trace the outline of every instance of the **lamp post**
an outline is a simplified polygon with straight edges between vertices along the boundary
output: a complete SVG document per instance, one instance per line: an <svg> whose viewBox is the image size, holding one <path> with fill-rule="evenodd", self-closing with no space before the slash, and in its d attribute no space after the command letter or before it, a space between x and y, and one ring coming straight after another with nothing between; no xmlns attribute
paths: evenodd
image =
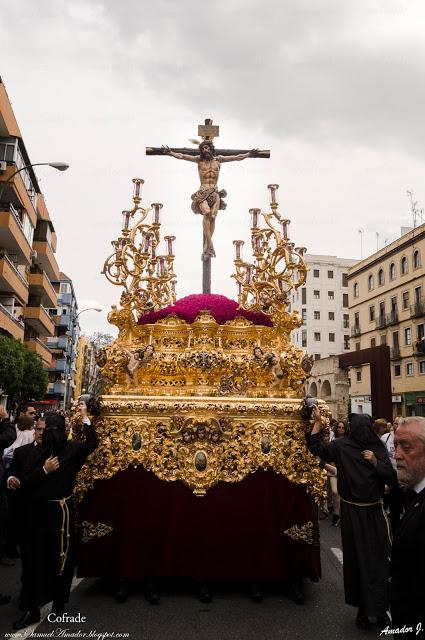
<svg viewBox="0 0 425 640"><path fill-rule="evenodd" d="M60 171L64 171L68 169L69 165L65 163L61 162L54 162L50 163L37 163L26 165L17 170L9 177L7 181L3 182L0 188L0 203L2 198L2 197L7 185L9 185L14 177L18 174L26 169L31 168L37 166L49 166L54 168Z"/></svg>
<svg viewBox="0 0 425 640"><path fill-rule="evenodd" d="M77 313L71 324L71 343L71 350L69 362L69 370L68 367L68 360L66 360L65 373L65 384L63 404L64 404L64 410L66 410L67 401L70 394L68 392L68 387L71 377L71 368L73 359L72 358L75 329L78 321L78 317L84 312L94 310L92 311L100 312L103 310L98 307L89 307L91 308L86 308Z"/></svg>

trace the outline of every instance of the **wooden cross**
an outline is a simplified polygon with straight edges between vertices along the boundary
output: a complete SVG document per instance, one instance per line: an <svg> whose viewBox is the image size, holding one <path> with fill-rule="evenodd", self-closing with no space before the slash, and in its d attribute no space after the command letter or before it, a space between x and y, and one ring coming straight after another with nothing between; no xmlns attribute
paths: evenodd
<svg viewBox="0 0 425 640"><path fill-rule="evenodd" d="M146 147L146 155L171 155L177 159L188 160L198 163L198 171L201 171L203 163L199 148L183 148L153 147ZM236 160L246 159L232 156L241 156L260 158L270 158L270 150L264 150L217 149L216 149L214 155L223 157L221 162L226 162L225 157L229 158L227 162ZM214 255L214 248L211 241L213 229L210 234L209 226L204 227L204 246L205 248L206 237L213 252L206 253L202 260L203 270L202 283L203 293L211 293L211 253ZM204 125L198 125L198 135L202 137L203 141L213 143L214 138L219 136L219 127L212 124L212 119L205 119ZM210 216L210 220L215 217L216 212L212 212L206 216ZM204 214L204 225L209 224ZM204 211L195 210L195 213L204 213ZM196 145L198 141L194 141ZM201 180L201 188L203 183ZM217 176L219 171L218 167Z"/></svg>

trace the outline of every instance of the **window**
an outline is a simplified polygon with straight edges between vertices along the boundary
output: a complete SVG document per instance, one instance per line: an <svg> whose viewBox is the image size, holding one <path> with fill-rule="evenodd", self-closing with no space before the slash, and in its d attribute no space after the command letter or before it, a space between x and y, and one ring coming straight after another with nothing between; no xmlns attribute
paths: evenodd
<svg viewBox="0 0 425 640"><path fill-rule="evenodd" d="M345 335L343 336L344 344L344 348L345 350L349 350L349 335Z"/></svg>
<svg viewBox="0 0 425 640"><path fill-rule="evenodd" d="M415 304L418 305L422 302L422 287L420 286L417 287L416 286L414 290Z"/></svg>
<svg viewBox="0 0 425 640"><path fill-rule="evenodd" d="M329 342L335 342L335 333L329 333Z"/></svg>
<svg viewBox="0 0 425 640"><path fill-rule="evenodd" d="M357 382L361 382L362 377L361 370L360 371L356 371L356 380Z"/></svg>
<svg viewBox="0 0 425 640"><path fill-rule="evenodd" d="M343 314L343 328L349 328L349 314Z"/></svg>
<svg viewBox="0 0 425 640"><path fill-rule="evenodd" d="M319 278L320 274L320 271L318 269L314 269L313 271L313 275L315 278Z"/></svg>
<svg viewBox="0 0 425 640"><path fill-rule="evenodd" d="M320 291L318 290L314 290L313 295L314 295L314 299L320 299Z"/></svg>
<svg viewBox="0 0 425 640"><path fill-rule="evenodd" d="M315 341L319 341L321 340L321 336L320 332L315 332L314 335L314 339Z"/></svg>
<svg viewBox="0 0 425 640"><path fill-rule="evenodd" d="M355 349L356 351L360 351L360 346L361 348L360 342L357 342L355 345Z"/></svg>
<svg viewBox="0 0 425 640"><path fill-rule="evenodd" d="M421 360L423 361L419 361L419 373L421 374L425 374L425 360Z"/></svg>
<svg viewBox="0 0 425 640"><path fill-rule="evenodd" d="M359 328L359 312L355 312L354 315L354 326L355 328Z"/></svg>
<svg viewBox="0 0 425 640"><path fill-rule="evenodd" d="M306 308L302 308L301 312L302 320L303 324L305 324L307 319L307 312Z"/></svg>
<svg viewBox="0 0 425 640"><path fill-rule="evenodd" d="M335 313L333 312L328 312L328 318L330 321L334 321L335 319Z"/></svg>
<svg viewBox="0 0 425 640"><path fill-rule="evenodd" d="M401 365L399 364L395 365L394 366L394 376L396 377L400 377L401 375Z"/></svg>
<svg viewBox="0 0 425 640"><path fill-rule="evenodd" d="M412 344L412 334L411 329L412 328L408 327L404 329L404 338L405 346L406 344L408 346Z"/></svg>
<svg viewBox="0 0 425 640"><path fill-rule="evenodd" d="M302 347L307 347L307 332L304 330L302 330L302 335L301 333L302 341Z"/></svg>
<svg viewBox="0 0 425 640"><path fill-rule="evenodd" d="M380 341L381 345L386 345L387 343L387 341L386 334L382 334L380 338Z"/></svg>
<svg viewBox="0 0 425 640"><path fill-rule="evenodd" d="M306 304L306 288L302 288L302 304Z"/></svg>
<svg viewBox="0 0 425 640"><path fill-rule="evenodd" d="M320 360L321 356L321 355L316 353L315 355L314 353L314 360Z"/></svg>
<svg viewBox="0 0 425 640"><path fill-rule="evenodd" d="M333 301L334 299L334 291L328 291L328 300Z"/></svg>
<svg viewBox="0 0 425 640"><path fill-rule="evenodd" d="M409 362L407 363L406 364L406 375L408 376L412 376L413 374L413 362Z"/></svg>
<svg viewBox="0 0 425 640"><path fill-rule="evenodd" d="M347 273L343 273L342 276L342 285L343 287L347 287L348 285L348 275Z"/></svg>
<svg viewBox="0 0 425 640"><path fill-rule="evenodd" d="M418 250L415 250L413 256L413 268L416 269L420 267L420 254Z"/></svg>
<svg viewBox="0 0 425 640"><path fill-rule="evenodd" d="M373 276L371 273L368 278L368 289L369 291L373 289L374 287L374 281Z"/></svg>
<svg viewBox="0 0 425 640"><path fill-rule="evenodd" d="M372 348L376 347L376 338L371 338L370 343L370 347Z"/></svg>
<svg viewBox="0 0 425 640"><path fill-rule="evenodd" d="M316 320L320 320L320 311L314 311L314 319Z"/></svg>
<svg viewBox="0 0 425 640"><path fill-rule="evenodd" d="M375 309L374 305L373 305L369 307L369 318L370 322L373 322L375 319Z"/></svg>
<svg viewBox="0 0 425 640"><path fill-rule="evenodd" d="M71 291L71 285L68 283L60 283L60 289L59 293L63 294L64 293L70 293Z"/></svg>
<svg viewBox="0 0 425 640"><path fill-rule="evenodd" d="M425 336L425 334L424 323L423 325L422 323L417 325L417 338L418 340L422 340Z"/></svg>
<svg viewBox="0 0 425 640"><path fill-rule="evenodd" d="M344 292L343 297L343 307L348 308L348 294L345 294Z"/></svg>
<svg viewBox="0 0 425 640"><path fill-rule="evenodd" d="M401 260L401 274L404 275L408 273L408 263L407 258L405 255Z"/></svg>
<svg viewBox="0 0 425 640"><path fill-rule="evenodd" d="M384 284L384 272L382 268L378 271L378 285L381 286Z"/></svg>
<svg viewBox="0 0 425 640"><path fill-rule="evenodd" d="M410 302L409 301L409 292L407 291L405 292L403 292L402 297L403 305L403 309L408 309L409 307Z"/></svg>
<svg viewBox="0 0 425 640"><path fill-rule="evenodd" d="M394 280L396 277L396 270L395 263L391 263L389 269L389 274L390 280Z"/></svg>
<svg viewBox="0 0 425 640"><path fill-rule="evenodd" d="M357 282L355 282L353 286L353 294L354 298L357 298L359 295L359 286Z"/></svg>
<svg viewBox="0 0 425 640"><path fill-rule="evenodd" d="M332 270L328 270L328 279L333 279L334 276L334 272Z"/></svg>

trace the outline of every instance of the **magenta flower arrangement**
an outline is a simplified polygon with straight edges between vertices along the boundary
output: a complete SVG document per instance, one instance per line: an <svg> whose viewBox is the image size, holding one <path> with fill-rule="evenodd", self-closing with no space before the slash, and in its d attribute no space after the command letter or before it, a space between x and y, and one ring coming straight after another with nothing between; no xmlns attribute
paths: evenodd
<svg viewBox="0 0 425 640"><path fill-rule="evenodd" d="M152 324L159 320L164 318L169 315L173 314L184 320L189 324L192 324L201 311L208 310L214 318L218 324L222 325L238 316L241 316L257 325L272 326L272 322L270 318L264 314L246 311L242 309L238 309L238 303L222 295L214 294L193 294L180 299L173 305L168 306L158 311L145 314L139 318L138 324Z"/></svg>

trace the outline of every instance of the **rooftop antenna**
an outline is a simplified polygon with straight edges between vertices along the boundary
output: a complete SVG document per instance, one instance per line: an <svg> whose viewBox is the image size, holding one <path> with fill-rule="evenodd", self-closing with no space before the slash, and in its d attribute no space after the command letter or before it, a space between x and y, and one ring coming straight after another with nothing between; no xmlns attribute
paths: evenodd
<svg viewBox="0 0 425 640"><path fill-rule="evenodd" d="M364 229L361 228L357 230L360 235L360 242L361 256L361 260L363 257L363 239Z"/></svg>
<svg viewBox="0 0 425 640"><path fill-rule="evenodd" d="M407 195L409 196L411 205L411 209L413 220L413 228L416 228L418 219L419 218L422 224L424 222L424 218L423 215L424 211L423 208L419 209L417 205L418 205L418 202L413 200L413 190L407 190Z"/></svg>

